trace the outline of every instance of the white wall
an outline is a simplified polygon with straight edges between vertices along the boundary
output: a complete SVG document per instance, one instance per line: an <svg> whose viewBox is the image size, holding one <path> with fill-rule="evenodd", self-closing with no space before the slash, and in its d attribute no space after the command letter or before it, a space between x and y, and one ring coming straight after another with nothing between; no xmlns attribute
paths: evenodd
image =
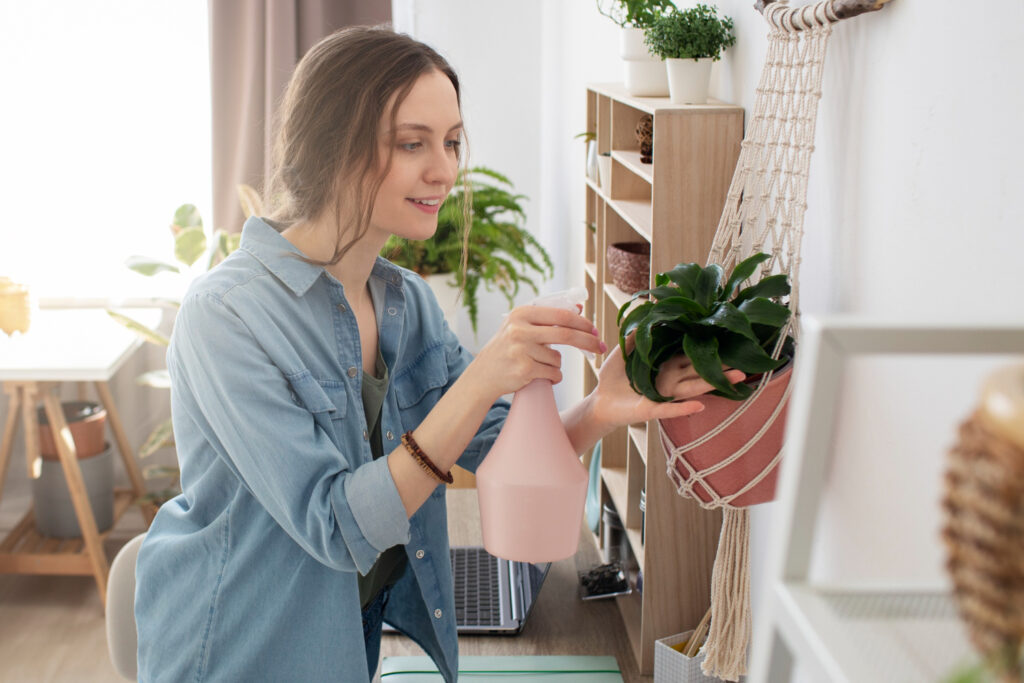
<svg viewBox="0 0 1024 683"><path fill-rule="evenodd" d="M1024 209L1017 198L1024 185L1024 133L1017 119L1024 105L1024 41L1018 40L1024 7L1018 0L992 0L978 19L952 3L893 1L881 12L838 24L828 53L809 190L800 290L804 315L844 312L944 321L977 318L1024 320L1018 293L1024 241ZM417 36L429 42L435 39L467 81L466 102L475 159L509 171L532 197L530 226L553 251L559 263L557 287L582 282L583 161L581 145L571 137L585 128L585 83L621 79L614 24L597 13L593 0L505 3L462 0L402 0L415 8ZM852 582L945 581L937 533L941 520L937 504L944 453L955 437L955 426L973 406L980 377L1005 359L932 358L857 362L848 374L836 439L836 458L815 561L816 573L822 580ZM738 43L714 69L711 95L752 109L766 43L766 25L749 0L719 0L721 12L735 19ZM762 590L759 576L771 537L771 504L754 510L755 610ZM568 362L565 399L578 397L579 381ZM510 78L503 95L489 77Z"/></svg>

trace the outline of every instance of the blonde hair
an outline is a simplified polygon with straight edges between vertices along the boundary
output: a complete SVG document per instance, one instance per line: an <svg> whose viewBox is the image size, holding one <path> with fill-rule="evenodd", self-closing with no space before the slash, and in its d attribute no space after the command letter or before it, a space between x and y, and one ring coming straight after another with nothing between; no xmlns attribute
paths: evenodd
<svg viewBox="0 0 1024 683"><path fill-rule="evenodd" d="M384 27L349 27L330 35L312 47L297 65L279 108L273 174L267 198L271 219L280 231L298 222L317 219L331 209L338 224L355 226L350 230L340 230L331 260L310 262L320 265L334 265L367 233L375 197L390 167L390 158L380 159L378 144L382 118L389 112L389 130L394 130L397 110L421 76L436 70L449 77L461 108L459 79L447 61L429 46Z"/></svg>

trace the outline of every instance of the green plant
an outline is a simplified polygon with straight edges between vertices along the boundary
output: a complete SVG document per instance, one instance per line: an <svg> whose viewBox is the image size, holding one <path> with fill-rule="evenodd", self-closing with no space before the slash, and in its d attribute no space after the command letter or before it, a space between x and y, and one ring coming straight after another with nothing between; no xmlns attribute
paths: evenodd
<svg viewBox="0 0 1024 683"><path fill-rule="evenodd" d="M736 38L733 32L733 20L728 17L718 18L717 9L703 4L698 4L694 7L684 10L677 10L655 17L644 33L644 41L652 53L664 59L691 59L710 58L715 61L719 60L723 51L735 43Z"/></svg>
<svg viewBox="0 0 1024 683"><path fill-rule="evenodd" d="M617 318L620 348L623 352L626 373L634 390L655 401L673 400L656 392L655 381L660 365L673 356L683 353L688 357L697 373L715 388L714 394L737 400L745 399L753 391L746 383L730 384L723 371L723 364L750 375L778 369L793 356L793 339L787 335L779 359L773 359L770 354L790 316L790 309L781 299L791 292L786 274L769 275L744 289L739 288L770 255L760 252L737 264L728 280L722 285L724 274L721 266L714 264L702 268L696 263L679 264L669 272L655 275L655 288L638 292L620 308ZM635 349L625 353L627 335L635 332ZM646 294L654 298L629 311L632 302Z"/></svg>
<svg viewBox="0 0 1024 683"><path fill-rule="evenodd" d="M674 9L671 0L597 0L598 10L601 14L610 18L621 27L646 28L658 17Z"/></svg>
<svg viewBox="0 0 1024 683"><path fill-rule="evenodd" d="M184 204L175 211L170 228L173 239L173 256L176 263L151 257L133 256L126 259L126 265L132 270L144 276L153 276L162 273L173 273L190 280L197 268L208 271L239 246L240 235L219 229L207 234L199 211L194 205ZM163 479L165 484L158 490L151 491L137 501L138 504L159 506L180 492L178 467L151 464L143 470L146 479ZM138 451L138 457L146 458L163 448L174 446L172 422L168 417L150 433ZM165 335L119 312L107 310L111 317L149 342L165 348L170 341ZM170 380L166 368L145 373L136 378L136 384L163 389L170 389ZM240 201L247 216L261 212L258 194L251 187L239 186ZM180 308L180 301L164 298L163 303L175 309Z"/></svg>
<svg viewBox="0 0 1024 683"><path fill-rule="evenodd" d="M381 252L382 256L423 276L437 274L454 273L457 285L463 289L463 304L467 309L475 334L478 322L478 292L481 282L489 289L497 289L504 295L511 307L522 283L527 285L536 293L540 292L530 273L547 278L553 276L553 264L546 250L523 226L525 214L522 204L525 196L514 193L511 180L486 167L474 167L459 175L454 191L446 199L439 210L437 231L429 240L411 241L391 235ZM469 198L471 223L468 240L465 245L466 265L463 270L464 225L463 196Z"/></svg>

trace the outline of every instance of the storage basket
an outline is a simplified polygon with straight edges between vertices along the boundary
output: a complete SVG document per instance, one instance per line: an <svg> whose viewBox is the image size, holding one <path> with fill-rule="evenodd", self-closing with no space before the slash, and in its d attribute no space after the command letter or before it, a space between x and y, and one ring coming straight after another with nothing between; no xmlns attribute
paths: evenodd
<svg viewBox="0 0 1024 683"><path fill-rule="evenodd" d="M619 242L613 244L609 244L606 251L608 269L613 283L624 292L629 295L649 288L650 276L650 244L646 242Z"/></svg>
<svg viewBox="0 0 1024 683"><path fill-rule="evenodd" d="M703 648L695 657L688 657L672 647L688 641L694 631L689 631L656 640L655 645L654 683L721 683L720 679L705 675L701 668L704 658ZM746 682L746 676L741 676L739 681Z"/></svg>

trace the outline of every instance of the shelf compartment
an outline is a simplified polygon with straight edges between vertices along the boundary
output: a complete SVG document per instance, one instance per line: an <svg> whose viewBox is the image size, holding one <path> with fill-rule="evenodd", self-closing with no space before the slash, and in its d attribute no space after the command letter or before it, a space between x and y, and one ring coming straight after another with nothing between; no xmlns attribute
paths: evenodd
<svg viewBox="0 0 1024 683"><path fill-rule="evenodd" d="M652 205L649 200L635 199L615 199L609 200L608 205L631 227L642 237L648 241L652 240Z"/></svg>
<svg viewBox="0 0 1024 683"><path fill-rule="evenodd" d="M597 264L592 262L586 262L584 265L584 272L588 277L590 281L596 283L597 281Z"/></svg>
<svg viewBox="0 0 1024 683"><path fill-rule="evenodd" d="M624 150L614 150L612 153L612 158L620 163L626 168L649 184L653 184L654 180L653 164L645 164L641 162L641 156L638 151Z"/></svg>
<svg viewBox="0 0 1024 683"><path fill-rule="evenodd" d="M628 431L631 441L635 446L643 463L646 466L648 460L647 455L647 424L641 424L639 425L629 425Z"/></svg>
<svg viewBox="0 0 1024 683"><path fill-rule="evenodd" d="M813 664L822 680L843 681L896 680L905 682L945 680L957 668L976 662L963 623L958 619L956 607L948 593L913 591L861 591L816 588L803 583L786 583L777 587L775 597L780 607L781 633L793 652L813 654L812 658L800 658L802 663Z"/></svg>

